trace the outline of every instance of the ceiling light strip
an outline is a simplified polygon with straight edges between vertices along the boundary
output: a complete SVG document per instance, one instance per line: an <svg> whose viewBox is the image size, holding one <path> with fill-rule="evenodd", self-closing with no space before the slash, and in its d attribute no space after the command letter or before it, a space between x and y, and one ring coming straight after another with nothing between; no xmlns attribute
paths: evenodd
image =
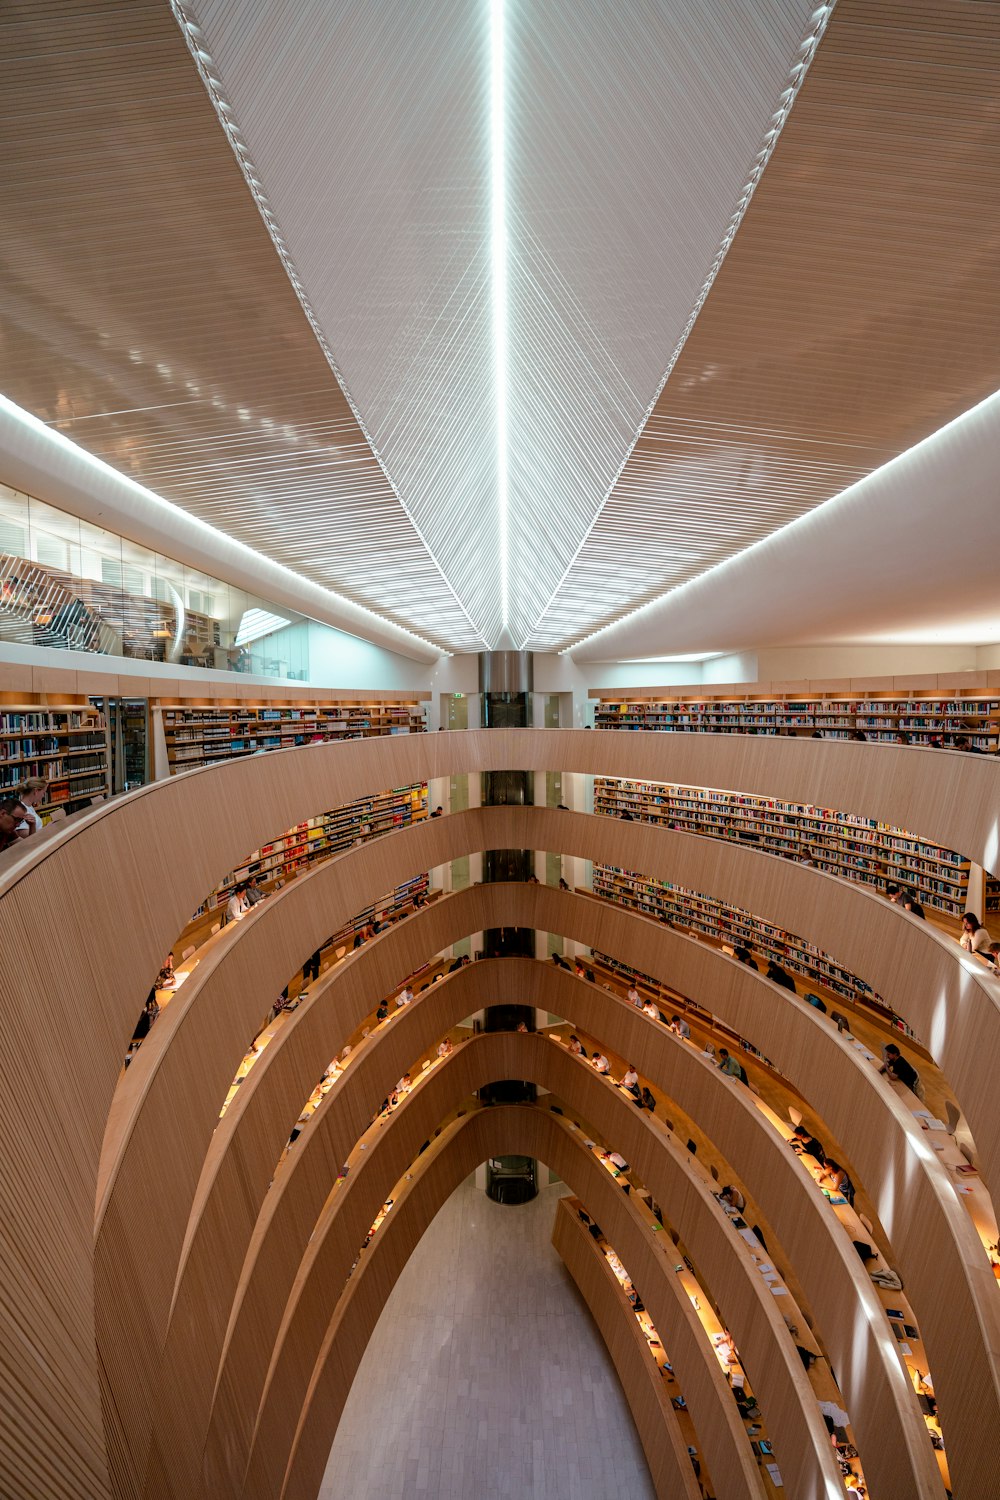
<svg viewBox="0 0 1000 1500"><path fill-rule="evenodd" d="M675 585L595 630L590 632L558 650L558 655L571 655L581 647L618 629L664 604L671 596L690 589L710 576L766 548L772 549L776 543L787 538L790 533L799 534L826 518L830 509L856 497L858 491L895 471L903 473L915 454L926 452L993 404L1000 402L999 390L932 433L869 472L840 492L745 547L713 564L700 573Z"/></svg>
<svg viewBox="0 0 1000 1500"><path fill-rule="evenodd" d="M505 0L490 0L490 47L491 65L490 90L491 230L492 308L497 466L498 548L502 627L507 629L509 617L509 518L507 408L508 386L508 323L505 84Z"/></svg>

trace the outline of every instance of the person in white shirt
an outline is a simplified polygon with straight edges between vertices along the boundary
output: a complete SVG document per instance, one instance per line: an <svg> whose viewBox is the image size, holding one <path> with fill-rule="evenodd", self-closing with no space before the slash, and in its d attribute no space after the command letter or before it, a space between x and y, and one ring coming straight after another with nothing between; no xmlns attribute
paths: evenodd
<svg viewBox="0 0 1000 1500"><path fill-rule="evenodd" d="M642 1001L638 991L634 983L630 985L627 994L628 1001L639 1009L642 1005Z"/></svg>
<svg viewBox="0 0 1000 1500"><path fill-rule="evenodd" d="M411 1003L414 997L414 993L410 987L406 986L396 998L396 1007L400 1008Z"/></svg>
<svg viewBox="0 0 1000 1500"><path fill-rule="evenodd" d="M43 825L42 820L36 811L36 806L44 801L48 783L43 778L34 777L28 779L17 788L16 794L26 810L26 816L18 825L16 831L18 837L25 838L41 831Z"/></svg>
<svg viewBox="0 0 1000 1500"><path fill-rule="evenodd" d="M659 1013L655 1005L652 1001L647 1001L642 1007L643 1013L650 1018L655 1020L659 1019Z"/></svg>
<svg viewBox="0 0 1000 1500"><path fill-rule="evenodd" d="M609 1073L610 1069L610 1063L606 1056L598 1052L592 1059L592 1064L598 1072L605 1075Z"/></svg>
<svg viewBox="0 0 1000 1500"><path fill-rule="evenodd" d="M624 1088L630 1089L635 1088L638 1083L638 1075L633 1065L629 1064L628 1068L621 1081Z"/></svg>
<svg viewBox="0 0 1000 1500"><path fill-rule="evenodd" d="M443 1059L451 1055L453 1049L453 1045L450 1038L445 1038L439 1045L437 1049L437 1056Z"/></svg>
<svg viewBox="0 0 1000 1500"><path fill-rule="evenodd" d="M690 1027L686 1021L677 1015L672 1016L669 1029L681 1038L690 1040L691 1036Z"/></svg>
<svg viewBox="0 0 1000 1500"><path fill-rule="evenodd" d="M241 921L250 910L250 904L246 897L244 885L238 885L234 891L228 902L226 915L228 921L235 922Z"/></svg>
<svg viewBox="0 0 1000 1500"><path fill-rule="evenodd" d="M979 920L977 916L971 913L965 913L962 924L963 930L959 940L960 944L967 952L986 956L989 952L992 939L987 929ZM25 801L23 793L21 799Z"/></svg>

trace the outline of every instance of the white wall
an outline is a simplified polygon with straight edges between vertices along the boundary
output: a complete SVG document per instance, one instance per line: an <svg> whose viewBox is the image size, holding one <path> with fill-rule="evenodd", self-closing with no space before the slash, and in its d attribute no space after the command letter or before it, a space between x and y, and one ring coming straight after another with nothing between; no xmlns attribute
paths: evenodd
<svg viewBox="0 0 1000 1500"><path fill-rule="evenodd" d="M433 666L414 661L360 638L314 622L309 622L308 679L310 684L321 687L371 689L425 689L428 685Z"/></svg>

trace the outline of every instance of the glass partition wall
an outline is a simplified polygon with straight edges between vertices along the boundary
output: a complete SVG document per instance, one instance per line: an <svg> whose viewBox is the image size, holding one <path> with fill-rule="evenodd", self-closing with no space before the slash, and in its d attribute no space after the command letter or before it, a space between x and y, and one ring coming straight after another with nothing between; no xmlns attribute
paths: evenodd
<svg viewBox="0 0 1000 1500"><path fill-rule="evenodd" d="M303 681L308 680L308 623L306 618L10 488L0 485L0 643L13 642Z"/></svg>

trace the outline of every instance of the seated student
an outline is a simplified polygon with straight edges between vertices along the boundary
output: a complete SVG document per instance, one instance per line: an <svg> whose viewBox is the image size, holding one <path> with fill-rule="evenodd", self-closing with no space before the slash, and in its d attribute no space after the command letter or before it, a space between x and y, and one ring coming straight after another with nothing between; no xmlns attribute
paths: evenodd
<svg viewBox="0 0 1000 1500"><path fill-rule="evenodd" d="M985 955L989 950L992 939L986 928L973 913L967 911L962 920L962 932L959 940L960 944L967 952Z"/></svg>
<svg viewBox="0 0 1000 1500"><path fill-rule="evenodd" d="M660 1019L658 1010L654 1003L650 1000L645 1003L642 1007L643 1013L652 1019L656 1020Z"/></svg>
<svg viewBox="0 0 1000 1500"><path fill-rule="evenodd" d="M749 950L744 946L737 946L734 950L734 957L741 963L755 971L759 971L759 967Z"/></svg>
<svg viewBox="0 0 1000 1500"><path fill-rule="evenodd" d="M803 1125L795 1126L792 1137L789 1143L798 1154L807 1154L812 1156L820 1165L824 1165L826 1161L825 1150L820 1141Z"/></svg>
<svg viewBox="0 0 1000 1500"><path fill-rule="evenodd" d="M443 816L443 805L437 805L430 815L431 819Z"/></svg>
<svg viewBox="0 0 1000 1500"><path fill-rule="evenodd" d="M992 966L995 973L1000 973L1000 943L994 941L990 943L988 953L983 955Z"/></svg>
<svg viewBox="0 0 1000 1500"><path fill-rule="evenodd" d="M648 1087L643 1086L641 1090L641 1106L650 1112L655 1114L656 1105L656 1101Z"/></svg>
<svg viewBox="0 0 1000 1500"><path fill-rule="evenodd" d="M766 975L768 979L795 993L795 984L793 979L781 965L774 960L770 960L767 968Z"/></svg>
<svg viewBox="0 0 1000 1500"><path fill-rule="evenodd" d="M226 912L227 920L231 922L237 922L242 920L250 910L251 904L246 895L246 885L238 884L228 902Z"/></svg>
<svg viewBox="0 0 1000 1500"><path fill-rule="evenodd" d="M629 1164L619 1152L601 1152L602 1157L608 1165L614 1168L621 1186L627 1195L631 1193L631 1184L623 1178L629 1169Z"/></svg>
<svg viewBox="0 0 1000 1500"><path fill-rule="evenodd" d="M380 1003L376 1011L376 1021L380 1022L384 1020L388 1017L389 1011L388 1003L384 998Z"/></svg>
<svg viewBox="0 0 1000 1500"><path fill-rule="evenodd" d="M906 888L903 894L903 898L902 902L904 909L920 919L925 919L925 912L917 897L917 892L912 888Z"/></svg>
<svg viewBox="0 0 1000 1500"><path fill-rule="evenodd" d="M413 991L407 984L396 998L395 1002L396 1008L401 1008L409 1004L413 1001L414 995Z"/></svg>
<svg viewBox="0 0 1000 1500"><path fill-rule="evenodd" d="M973 744L967 735L958 735L954 741L954 749L968 753L973 753L982 754L983 752L980 747Z"/></svg>
<svg viewBox="0 0 1000 1500"><path fill-rule="evenodd" d="M560 877L558 884L558 889L566 891L570 891L570 887L568 883L564 878Z"/></svg>
<svg viewBox="0 0 1000 1500"><path fill-rule="evenodd" d="M827 1169L821 1177L829 1180L834 1191L844 1197L852 1207L855 1201L855 1188L845 1169L833 1160L828 1158L826 1164Z"/></svg>
<svg viewBox="0 0 1000 1500"><path fill-rule="evenodd" d="M641 1008L642 1001L638 990L633 980L629 986L626 994L626 998L631 1004L637 1008Z"/></svg>
<svg viewBox="0 0 1000 1500"><path fill-rule="evenodd" d="M718 1069L727 1075L742 1081L744 1071L740 1063L724 1048L719 1049Z"/></svg>
<svg viewBox="0 0 1000 1500"><path fill-rule="evenodd" d="M137 1042L145 1038L160 1012L160 1008L155 996L155 992L151 992L140 1015L139 1020L134 1031L132 1041Z"/></svg>
<svg viewBox="0 0 1000 1500"><path fill-rule="evenodd" d="M581 1056L586 1059L588 1055L580 1042L578 1037L575 1034L570 1036L569 1047L569 1051L574 1054Z"/></svg>
<svg viewBox="0 0 1000 1500"><path fill-rule="evenodd" d="M901 905L904 893L898 885L894 883L888 883L886 886L886 897L891 903Z"/></svg>
<svg viewBox="0 0 1000 1500"><path fill-rule="evenodd" d="M883 1049L884 1062L879 1072L901 1083L913 1092L917 1093L919 1078L917 1072L912 1066L902 1055L896 1045L889 1043Z"/></svg>
<svg viewBox="0 0 1000 1500"><path fill-rule="evenodd" d="M727 1185L722 1187L718 1196L723 1205L731 1208L740 1215L746 1210L745 1198L735 1185Z"/></svg>
<svg viewBox="0 0 1000 1500"><path fill-rule="evenodd" d="M453 1050L453 1045L450 1038L445 1037L437 1048L437 1056L442 1059L450 1056Z"/></svg>
<svg viewBox="0 0 1000 1500"><path fill-rule="evenodd" d="M609 1061L605 1055L597 1052L591 1060L591 1064L601 1075L607 1075L610 1071L610 1065Z"/></svg>
<svg viewBox="0 0 1000 1500"><path fill-rule="evenodd" d="M669 1025L669 1029L675 1034L684 1039L691 1039L691 1033L690 1026L685 1020L676 1014L671 1017Z"/></svg>
<svg viewBox="0 0 1000 1500"><path fill-rule="evenodd" d="M628 1068L621 1081L621 1087L633 1100L636 1104L641 1105L641 1091L638 1079L638 1075L633 1065L629 1063Z"/></svg>
<svg viewBox="0 0 1000 1500"><path fill-rule="evenodd" d="M26 817L17 827L18 837L25 838L41 831L44 823L35 808L45 801L49 783L43 777L29 777L18 786L15 793L26 810Z"/></svg>

